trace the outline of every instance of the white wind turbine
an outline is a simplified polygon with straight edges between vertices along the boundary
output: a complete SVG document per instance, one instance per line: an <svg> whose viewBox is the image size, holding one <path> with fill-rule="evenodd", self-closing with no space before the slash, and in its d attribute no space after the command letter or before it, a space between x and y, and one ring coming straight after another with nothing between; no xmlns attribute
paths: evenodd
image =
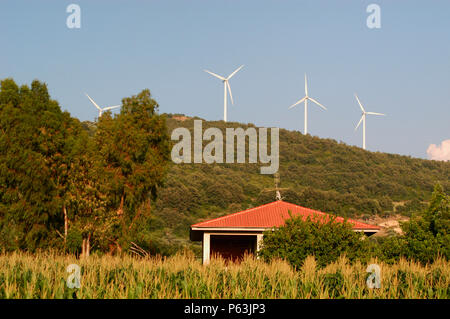
<svg viewBox="0 0 450 319"><path fill-rule="evenodd" d="M355 132L360 125L362 121L363 123L363 149L366 149L366 115L374 115L385 116L385 114L372 112L366 112L361 103L358 97L355 92L355 96L358 103L362 111L362 116L360 120L355 128Z"/></svg>
<svg viewBox="0 0 450 319"><path fill-rule="evenodd" d="M85 93L86 95L92 103L99 111L99 115L98 117L100 118L103 112L109 110L120 107L122 105L110 106L102 108L86 93Z"/></svg>
<svg viewBox="0 0 450 319"><path fill-rule="evenodd" d="M304 133L306 136L307 132L307 104L308 100L310 100L325 110L327 110L324 106L314 99L308 96L307 80L306 73L305 76L305 96L294 104L289 107L289 109L290 109L303 102L304 102Z"/></svg>
<svg viewBox="0 0 450 319"><path fill-rule="evenodd" d="M229 93L232 104L234 104L231 89L229 84L229 80L245 65L242 65L233 72L226 78L216 74L207 70L203 70L206 72L223 81L224 85L224 122L227 122L227 90Z"/></svg>

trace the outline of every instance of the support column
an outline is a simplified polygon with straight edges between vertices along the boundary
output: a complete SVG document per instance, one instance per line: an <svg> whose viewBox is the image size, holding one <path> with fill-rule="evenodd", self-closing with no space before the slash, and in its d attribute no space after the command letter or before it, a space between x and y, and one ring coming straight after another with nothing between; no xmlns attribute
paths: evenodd
<svg viewBox="0 0 450 319"><path fill-rule="evenodd" d="M203 263L204 265L208 265L210 260L210 234L205 232L203 234Z"/></svg>
<svg viewBox="0 0 450 319"><path fill-rule="evenodd" d="M263 237L263 234L257 234L257 254L261 248L262 241ZM259 259L259 255L257 258Z"/></svg>

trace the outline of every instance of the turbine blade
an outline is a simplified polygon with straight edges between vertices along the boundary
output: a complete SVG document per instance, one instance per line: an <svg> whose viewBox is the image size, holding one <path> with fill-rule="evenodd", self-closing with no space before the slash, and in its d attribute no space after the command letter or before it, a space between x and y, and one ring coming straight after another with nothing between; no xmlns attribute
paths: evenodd
<svg viewBox="0 0 450 319"><path fill-rule="evenodd" d="M386 116L386 114L371 112L367 112L366 114L376 115L385 116Z"/></svg>
<svg viewBox="0 0 450 319"><path fill-rule="evenodd" d="M363 112L364 114L365 112L365 111L357 95L356 94L355 92L355 96L361 109Z"/></svg>
<svg viewBox="0 0 450 319"><path fill-rule="evenodd" d="M225 81L228 88L228 90L232 104L234 105L233 97L232 94L230 86L228 81L229 80Z"/></svg>
<svg viewBox="0 0 450 319"><path fill-rule="evenodd" d="M312 101L317 104L317 105L321 107L325 110L327 110L324 106L314 99L310 97L307 98Z"/></svg>
<svg viewBox="0 0 450 319"><path fill-rule="evenodd" d="M97 109L101 110L101 109L91 97L86 93L85 93L88 98L93 104Z"/></svg>
<svg viewBox="0 0 450 319"><path fill-rule="evenodd" d="M227 80L231 79L231 77L232 77L242 68L243 68L244 65L242 65L238 68L227 77Z"/></svg>
<svg viewBox="0 0 450 319"><path fill-rule="evenodd" d="M218 78L224 81L225 80L226 80L225 78L221 76L207 70L203 70L206 72L216 77L217 78Z"/></svg>
<svg viewBox="0 0 450 319"><path fill-rule="evenodd" d="M103 111L112 109L116 108L121 107L121 105L118 105L114 106L110 106L103 108Z"/></svg>
<svg viewBox="0 0 450 319"><path fill-rule="evenodd" d="M305 95L308 96L307 81L307 77L305 72Z"/></svg>
<svg viewBox="0 0 450 319"><path fill-rule="evenodd" d="M364 117L364 115L363 115L355 128L355 132L361 123Z"/></svg>
<svg viewBox="0 0 450 319"><path fill-rule="evenodd" d="M288 109L290 109L301 103L306 100L306 97L303 98L295 103L296 104L291 105Z"/></svg>

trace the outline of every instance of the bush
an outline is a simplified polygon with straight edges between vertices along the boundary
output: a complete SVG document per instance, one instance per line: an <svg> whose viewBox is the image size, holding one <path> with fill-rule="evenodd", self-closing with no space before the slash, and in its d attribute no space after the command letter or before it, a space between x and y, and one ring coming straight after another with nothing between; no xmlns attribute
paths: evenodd
<svg viewBox="0 0 450 319"><path fill-rule="evenodd" d="M440 256L448 260L450 256L450 203L449 196L445 194L441 186L438 183L435 187L429 206L424 213L402 224L403 236L388 238L381 242L380 247L382 258L387 262L392 262L397 261L401 256L423 263L421 264L431 263Z"/></svg>
<svg viewBox="0 0 450 319"><path fill-rule="evenodd" d="M262 258L267 261L276 258L286 259L291 265L298 269L302 266L306 257L311 255L315 256L318 266L323 267L337 260L341 255L345 254L350 261L357 259L365 259L368 255L368 245L366 240L362 240L364 235L353 231L351 225L346 222L342 223L336 222L335 218L329 218L326 220L318 216L304 220L300 217L291 217L284 225L273 231L266 231L264 237L261 249L259 253Z"/></svg>
<svg viewBox="0 0 450 319"><path fill-rule="evenodd" d="M75 229L68 232L66 242L66 248L69 253L73 254L77 254L81 253L82 239L83 241L82 234L79 230Z"/></svg>

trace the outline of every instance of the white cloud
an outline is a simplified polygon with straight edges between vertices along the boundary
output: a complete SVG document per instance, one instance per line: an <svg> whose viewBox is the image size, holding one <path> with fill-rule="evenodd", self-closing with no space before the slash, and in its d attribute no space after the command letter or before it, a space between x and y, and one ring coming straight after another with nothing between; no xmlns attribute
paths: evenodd
<svg viewBox="0 0 450 319"><path fill-rule="evenodd" d="M449 139L442 141L441 145L430 144L427 150L428 157L433 160L448 161L450 161L450 139Z"/></svg>

